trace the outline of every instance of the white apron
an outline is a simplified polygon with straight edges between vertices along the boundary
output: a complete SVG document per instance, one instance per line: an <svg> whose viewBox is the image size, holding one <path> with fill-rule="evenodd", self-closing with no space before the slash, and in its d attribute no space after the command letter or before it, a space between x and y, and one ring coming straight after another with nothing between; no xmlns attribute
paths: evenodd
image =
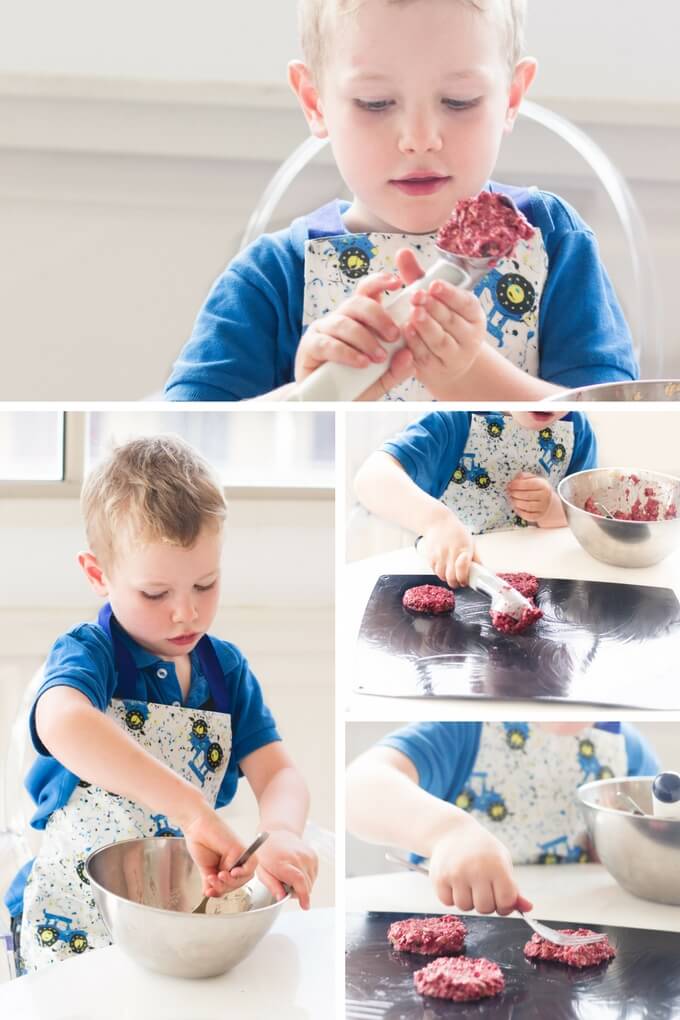
<svg viewBox="0 0 680 1020"><path fill-rule="evenodd" d="M538 376L538 314L541 294L547 277L548 261L540 231L536 230L529 241L519 240L510 258L504 258L476 285L475 290L487 317L487 341L514 365L534 376ZM303 325L307 325L333 311L352 294L362 276L382 271L395 272L395 255L400 248L409 247L414 251L422 268L426 271L439 257L435 244L436 235L398 234L372 232L367 234L351 234L308 240L305 245ZM432 396L423 384L413 377L396 387L387 395L392 400L433 400Z"/></svg>
<svg viewBox="0 0 680 1020"><path fill-rule="evenodd" d="M576 737L556 736L539 728L536 724L492 722L482 724L479 749L472 774L454 803L468 812L507 847L515 864L560 863L588 861L585 845L585 826L576 795L578 786L593 779L626 776L628 771L625 737L621 734L589 727Z"/></svg>
<svg viewBox="0 0 680 1020"><path fill-rule="evenodd" d="M554 489L567 472L574 448L574 423L561 420L539 430L525 428L505 414L490 413L472 413L469 433L461 458L441 499L474 534L526 525L526 521L515 515L506 493L507 484L521 471L547 479Z"/></svg>

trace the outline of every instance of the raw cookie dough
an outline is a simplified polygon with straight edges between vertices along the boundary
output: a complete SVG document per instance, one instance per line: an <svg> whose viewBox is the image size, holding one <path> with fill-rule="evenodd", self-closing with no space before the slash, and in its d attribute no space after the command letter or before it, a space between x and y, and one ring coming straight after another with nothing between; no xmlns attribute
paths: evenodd
<svg viewBox="0 0 680 1020"><path fill-rule="evenodd" d="M462 199L458 201L449 219L441 228L437 236L437 245L449 252L471 258L491 258L491 267L501 258L509 256L520 239L528 240L534 235L534 229L525 218L506 197L500 194L484 191L474 198Z"/></svg>
<svg viewBox="0 0 680 1020"><path fill-rule="evenodd" d="M440 958L433 961L424 968L414 973L414 986L420 994L459 1002L476 1000L496 995L503 991L505 984L501 969L497 964L484 958Z"/></svg>
<svg viewBox="0 0 680 1020"><path fill-rule="evenodd" d="M247 886L243 886L228 893L221 897L212 897L207 900L205 914L232 914L249 911L251 904L251 893Z"/></svg>
<svg viewBox="0 0 680 1020"><path fill-rule="evenodd" d="M462 952L467 929L463 922L452 915L445 915L440 917L412 918L392 923L387 934L388 939L395 949L404 952L409 952L423 955L448 956Z"/></svg>
<svg viewBox="0 0 680 1020"><path fill-rule="evenodd" d="M426 613L437 615L451 612L455 606L455 597L453 592L447 588L435 585L426 584L407 589L402 598L403 606L413 612Z"/></svg>
<svg viewBox="0 0 680 1020"><path fill-rule="evenodd" d="M562 963L570 967L582 968L599 964L616 956L616 951L606 937L599 941L581 946L559 946L547 941L535 933L524 948L524 954L527 958L544 960ZM596 934L588 929L580 928L575 930L571 929L560 929L562 933L569 935L573 934L581 936Z"/></svg>

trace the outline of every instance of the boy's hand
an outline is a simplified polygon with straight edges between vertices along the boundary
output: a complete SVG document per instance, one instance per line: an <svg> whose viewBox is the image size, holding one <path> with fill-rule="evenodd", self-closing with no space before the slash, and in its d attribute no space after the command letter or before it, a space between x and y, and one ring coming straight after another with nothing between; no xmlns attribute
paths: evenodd
<svg viewBox="0 0 680 1020"><path fill-rule="evenodd" d="M487 332L486 316L478 299L473 293L461 289L444 280L434 280L425 291L416 291L412 296L413 311L403 330L404 340L413 357L416 376L428 389L436 399L447 399L460 382L460 378L471 368L481 349ZM402 249L397 255L396 262L401 277L409 284L424 274L414 254L410 249Z"/></svg>
<svg viewBox="0 0 680 1020"><path fill-rule="evenodd" d="M277 900L282 898L285 894L284 884L292 888L303 910L309 909L311 890L318 874L318 861L316 853L298 836L291 832L283 830L271 831L269 837L258 852L259 862L257 872L259 878Z"/></svg>
<svg viewBox="0 0 680 1020"><path fill-rule="evenodd" d="M369 275L360 282L352 296L343 302L332 312L311 324L301 339L295 358L295 379L299 382L325 362L330 361L361 368L368 366L371 362L386 363L389 357L378 340L394 344L400 337L400 329L382 306L380 300L385 290L398 290L403 283L396 274L383 272Z"/></svg>
<svg viewBox="0 0 680 1020"><path fill-rule="evenodd" d="M473 909L482 914L497 913L501 915L510 914L514 909L529 910L534 906L520 894L514 879L511 857L506 847L473 819L465 817L462 824L438 839L434 846L430 859L429 871L436 893L443 904L465 911Z"/></svg>
<svg viewBox="0 0 680 1020"><path fill-rule="evenodd" d="M451 587L468 585L470 562L477 559L473 537L466 527L448 510L443 507L444 513L426 528L418 547L429 562L434 573Z"/></svg>
<svg viewBox="0 0 680 1020"><path fill-rule="evenodd" d="M554 490L546 479L523 472L521 472L507 485L507 491L513 511L523 519L532 523L538 523L551 510L555 496Z"/></svg>
<svg viewBox="0 0 680 1020"><path fill-rule="evenodd" d="M201 873L203 881L203 895L214 896L221 896L241 886L252 877L258 862L258 855L254 854L243 866L232 870L233 864L245 850L245 846L212 808L207 804L188 824L182 825L188 851Z"/></svg>

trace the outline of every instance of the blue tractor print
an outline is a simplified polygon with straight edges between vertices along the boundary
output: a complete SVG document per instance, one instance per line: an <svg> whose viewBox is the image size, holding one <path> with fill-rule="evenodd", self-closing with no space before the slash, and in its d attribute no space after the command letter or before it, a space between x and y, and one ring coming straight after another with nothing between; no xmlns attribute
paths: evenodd
<svg viewBox="0 0 680 1020"><path fill-rule="evenodd" d="M528 724L524 722L503 722L506 735L506 742L509 748L513 750L523 750L529 737L530 730Z"/></svg>
<svg viewBox="0 0 680 1020"><path fill-rule="evenodd" d="M556 441L553 435L552 429L547 427L540 430L538 434L538 440L541 452L541 456L539 462L549 476L554 464L563 463L566 457L566 449L564 445Z"/></svg>
<svg viewBox="0 0 680 1020"><path fill-rule="evenodd" d="M453 483L461 485L469 481L481 489L486 489L493 484L487 469L477 464L474 454L463 454L460 462L454 471L451 480Z"/></svg>
<svg viewBox="0 0 680 1020"><path fill-rule="evenodd" d="M482 415L486 422L486 430L489 436L493 438L500 438L502 435L505 428L505 419L503 413L492 413L494 412Z"/></svg>
<svg viewBox="0 0 680 1020"><path fill-rule="evenodd" d="M40 944L48 948L54 946L57 942L62 941L68 945L71 952L81 955L88 947L87 933L83 930L72 928L73 918L58 915L43 911L45 922L37 926L37 937Z"/></svg>
<svg viewBox="0 0 680 1020"><path fill-rule="evenodd" d="M224 753L220 744L210 739L207 722L203 717L192 719L192 727L190 737L191 745L195 752L193 757L189 762L189 767L197 777L203 786L208 773L217 771L224 759Z"/></svg>
<svg viewBox="0 0 680 1020"><path fill-rule="evenodd" d="M613 770L608 766L601 764L597 757L595 746L591 740L584 738L579 741L578 756L579 764L583 771L584 780L595 779L603 779L614 778Z"/></svg>
<svg viewBox="0 0 680 1020"><path fill-rule="evenodd" d="M343 274L352 279L357 279L369 273L371 259L377 254L378 250L369 239L367 235L351 235L347 237L330 238L330 242L338 254L338 262Z"/></svg>
<svg viewBox="0 0 680 1020"><path fill-rule="evenodd" d="M588 862L590 858L587 850L577 845L571 846L567 836L562 836L538 845L540 852L538 863L547 865L567 863L583 863ZM561 853L556 849L561 847Z"/></svg>
<svg viewBox="0 0 680 1020"><path fill-rule="evenodd" d="M125 721L126 727L134 733L143 732L145 724L149 715L149 706L142 702L124 702L125 710Z"/></svg>
<svg viewBox="0 0 680 1020"><path fill-rule="evenodd" d="M183 834L181 830L171 826L168 820L167 816L160 814L150 816L152 820L155 823L156 829L152 836L159 837L181 837Z"/></svg>
<svg viewBox="0 0 680 1020"><path fill-rule="evenodd" d="M492 788L488 790L486 784L488 772L472 772L468 786L458 795L455 801L456 806L467 811L475 810L484 813L494 822L501 822L506 818L509 812L502 796Z"/></svg>
<svg viewBox="0 0 680 1020"><path fill-rule="evenodd" d="M522 528L526 528L530 526L528 521L515 513L513 520L514 526Z"/></svg>
<svg viewBox="0 0 680 1020"><path fill-rule="evenodd" d="M492 307L487 313L487 330L497 341L500 348L505 345L504 330L509 321L520 322L536 308L536 291L532 284L524 277L518 273L502 273L493 268L484 278L480 298L487 292Z"/></svg>

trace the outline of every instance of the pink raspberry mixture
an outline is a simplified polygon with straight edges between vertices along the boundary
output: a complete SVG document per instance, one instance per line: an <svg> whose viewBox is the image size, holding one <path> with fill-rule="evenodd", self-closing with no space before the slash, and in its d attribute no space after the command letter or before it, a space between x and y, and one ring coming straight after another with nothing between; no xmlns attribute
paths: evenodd
<svg viewBox="0 0 680 1020"><path fill-rule="evenodd" d="M472 258L490 258L492 267L501 258L509 256L520 239L527 240L533 236L534 229L522 214L517 211L502 195L483 191L478 196L458 201L449 219L441 228L437 237L437 246L455 254Z"/></svg>
<svg viewBox="0 0 680 1020"><path fill-rule="evenodd" d="M436 614L443 614L451 612L455 606L455 597L453 592L447 588L436 585L420 585L407 590L402 597L402 603L404 607L414 612Z"/></svg>
<svg viewBox="0 0 680 1020"><path fill-rule="evenodd" d="M601 941L579 946L558 946L544 939L535 933L524 948L524 955L530 959L537 959L562 963L568 966L579 968L594 966L616 956L616 950L605 936ZM596 934L588 929L580 928L575 930L569 929L562 929L562 934L583 936Z"/></svg>
<svg viewBox="0 0 680 1020"><path fill-rule="evenodd" d="M484 958L463 958L441 958L433 961L413 975L415 988L420 994L459 1002L472 1001L497 995L504 990L505 982L501 969L497 964Z"/></svg>
<svg viewBox="0 0 680 1020"><path fill-rule="evenodd" d="M416 917L392 923L387 934L388 939L395 949L402 952L409 952L423 955L448 956L462 952L467 929L464 923L452 915L445 915L440 917L420 918Z"/></svg>

